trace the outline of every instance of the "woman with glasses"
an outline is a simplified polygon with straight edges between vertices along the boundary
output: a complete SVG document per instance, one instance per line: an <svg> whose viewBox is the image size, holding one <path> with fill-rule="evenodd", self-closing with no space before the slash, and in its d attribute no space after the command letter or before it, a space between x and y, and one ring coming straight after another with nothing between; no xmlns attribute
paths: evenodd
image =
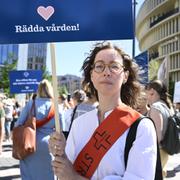
<svg viewBox="0 0 180 180"><path fill-rule="evenodd" d="M141 115L132 108L137 107L137 99L140 92L140 87L137 78L138 67L127 54L126 54L119 48L107 42L103 43L98 43L83 63L82 69L84 73L84 78L83 85L88 85L92 94L95 94L99 102L98 108L83 115L74 120L69 136L66 143L63 134L55 133L51 135L49 143L50 150L55 157L52 163L54 172L61 180L65 179L72 180L90 179L95 180L150 180L154 179L157 155L157 142L155 129L153 123L148 118L143 118L138 126L136 138L129 153L126 169L125 167L124 156L126 139L129 129L128 124L123 133L121 131L124 127L122 122L126 123L134 119L138 119Z"/></svg>

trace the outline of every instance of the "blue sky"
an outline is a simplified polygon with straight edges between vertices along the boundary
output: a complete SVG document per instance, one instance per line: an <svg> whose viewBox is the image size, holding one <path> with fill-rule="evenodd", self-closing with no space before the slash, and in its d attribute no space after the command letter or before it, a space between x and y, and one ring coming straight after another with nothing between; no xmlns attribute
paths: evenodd
<svg viewBox="0 0 180 180"><path fill-rule="evenodd" d="M56 74L59 75L73 74L74 75L81 76L82 72L81 74L80 69L84 60L87 56L87 54L91 48L92 46L96 41L85 41L81 42L73 42L55 43L56 50L55 48L56 58ZM120 47L127 53L131 56L132 54L132 40L114 40L116 41L112 41L112 42ZM52 71L51 68L50 51L50 47L48 43L47 62L47 69L50 73ZM136 11L137 12L144 1L145 0L137 0ZM138 55L140 52L138 47L138 43L136 40L136 46L135 55Z"/></svg>

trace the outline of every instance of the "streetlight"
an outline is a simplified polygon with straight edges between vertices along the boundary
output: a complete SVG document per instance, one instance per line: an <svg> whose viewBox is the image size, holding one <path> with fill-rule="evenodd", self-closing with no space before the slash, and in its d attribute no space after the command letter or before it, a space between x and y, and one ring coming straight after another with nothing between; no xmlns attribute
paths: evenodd
<svg viewBox="0 0 180 180"><path fill-rule="evenodd" d="M133 42L132 47L133 45L132 50L132 56L134 59L135 55L135 43L136 29L136 7L137 3L136 0L134 0L133 3L133 29L134 33Z"/></svg>

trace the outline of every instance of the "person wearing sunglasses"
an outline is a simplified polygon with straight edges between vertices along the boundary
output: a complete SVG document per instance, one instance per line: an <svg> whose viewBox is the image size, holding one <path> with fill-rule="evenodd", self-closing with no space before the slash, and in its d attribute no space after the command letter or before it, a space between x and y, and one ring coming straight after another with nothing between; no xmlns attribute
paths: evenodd
<svg viewBox="0 0 180 180"><path fill-rule="evenodd" d="M83 85L88 85L92 94L95 94L98 100L99 104L98 108L86 113L74 120L69 136L66 143L62 133L53 133L50 138L49 143L50 152L55 156L52 164L54 172L60 180L66 180L64 179L73 180L80 179L105 180L153 180L155 176L156 163L157 157L157 138L155 128L152 122L147 118L143 118L140 122L138 126L136 138L129 153L128 158L127 165L125 168L124 156L126 140L131 123L142 116L134 110L137 105L137 100L140 93L140 85L138 81L138 67L129 56L116 46L108 42L105 42L96 44L82 65L83 74L84 76Z"/></svg>

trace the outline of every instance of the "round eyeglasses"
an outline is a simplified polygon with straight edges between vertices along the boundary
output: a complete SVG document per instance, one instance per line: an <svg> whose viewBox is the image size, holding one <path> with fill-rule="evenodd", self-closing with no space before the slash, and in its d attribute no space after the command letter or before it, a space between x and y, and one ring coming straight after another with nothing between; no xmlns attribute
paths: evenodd
<svg viewBox="0 0 180 180"><path fill-rule="evenodd" d="M96 73L101 73L105 70L106 66L109 68L110 72L114 73L118 73L122 71L124 68L124 66L117 62L112 62L108 64L106 64L102 61L97 61L97 63L96 61L92 67L93 69Z"/></svg>

